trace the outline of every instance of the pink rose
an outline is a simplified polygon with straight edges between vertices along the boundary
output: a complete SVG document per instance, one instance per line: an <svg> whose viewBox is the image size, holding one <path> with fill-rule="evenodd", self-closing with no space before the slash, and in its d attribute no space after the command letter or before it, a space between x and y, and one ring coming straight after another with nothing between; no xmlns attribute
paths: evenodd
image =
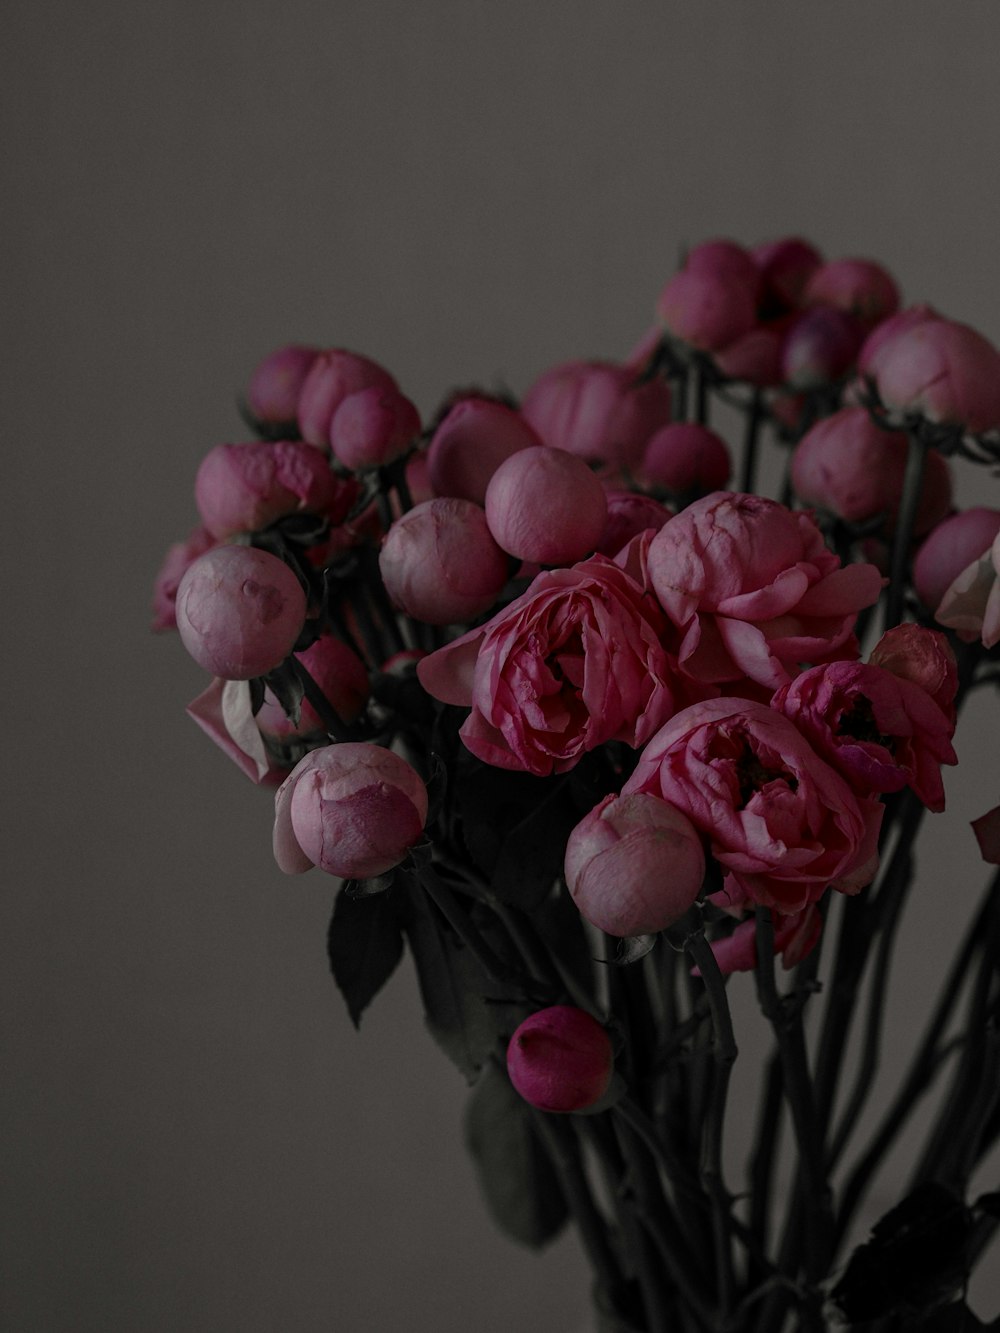
<svg viewBox="0 0 1000 1333"><path fill-rule="evenodd" d="M606 491L607 517L596 547L596 551L614 558L630 540L646 531L658 531L672 515L672 511L650 495L608 487Z"/></svg>
<svg viewBox="0 0 1000 1333"><path fill-rule="evenodd" d="M540 573L525 592L491 620L417 663L417 674L426 691L444 702L473 708L460 733L468 749L486 763L543 776L570 770L585 753L614 738L639 747L673 711L673 662L660 640L664 622L655 602L621 567L598 554L576 566Z"/></svg>
<svg viewBox="0 0 1000 1333"><path fill-rule="evenodd" d="M717 492L697 501L669 521L652 540L648 556L649 575L657 597L681 635L678 657L682 670L697 680L711 683L750 680L773 690L796 674L801 664L825 661L852 649L856 613L877 600L883 580L875 566L856 563L843 568L811 518L757 495Z"/></svg>
<svg viewBox="0 0 1000 1333"><path fill-rule="evenodd" d="M842 379L853 364L862 340L862 328L850 314L821 305L800 314L784 335L781 350L781 378L791 387L800 391L818 388Z"/></svg>
<svg viewBox="0 0 1000 1333"><path fill-rule="evenodd" d="M726 347L750 332L756 321L757 287L755 283L737 281L716 271L684 268L671 278L657 299L656 312L663 325L677 338L701 351L714 352Z"/></svg>
<svg viewBox="0 0 1000 1333"><path fill-rule="evenodd" d="M930 810L941 811L945 804L940 766L958 762L951 741L954 725L926 691L918 685L874 664L835 662L807 670L775 693L771 706L792 720L821 756L837 769L860 795L897 791L908 785Z"/></svg>
<svg viewBox="0 0 1000 1333"><path fill-rule="evenodd" d="M280 869L289 874L301 873L315 865L326 872L344 878L370 878L384 873L401 862L411 847L421 838L428 808L427 788L415 770L397 754L377 745L351 742L326 746L306 755L282 784L275 796L274 854Z"/></svg>
<svg viewBox="0 0 1000 1333"><path fill-rule="evenodd" d="M824 264L811 275L805 289L803 299L805 304L830 307L854 316L869 328L898 311L900 298L898 287L889 272L873 261L853 258L844 258Z"/></svg>
<svg viewBox="0 0 1000 1333"><path fill-rule="evenodd" d="M331 471L327 460L318 450L303 442L281 441L218 445L206 455L197 472L194 490L196 504L204 526L216 538L222 540L240 533L257 531L288 515L302 511L323 514L334 504L341 489L341 482Z"/></svg>
<svg viewBox="0 0 1000 1333"><path fill-rule="evenodd" d="M728 873L725 887L734 901L748 900L793 914L819 899L829 886L853 894L870 881L877 867L877 838L884 808L877 800L859 800L842 777L820 757L793 723L770 707L738 698L719 698L692 705L674 716L647 744L622 793L651 792L680 809L709 840L710 851Z"/></svg>
<svg viewBox="0 0 1000 1333"><path fill-rule="evenodd" d="M799 306L810 277L823 265L822 255L812 244L798 237L787 237L755 246L751 252L758 266L763 284L763 307L775 314Z"/></svg>
<svg viewBox="0 0 1000 1333"><path fill-rule="evenodd" d="M507 1049L507 1070L513 1086L530 1105L549 1113L569 1113L583 1110L600 1100L610 1085L614 1067L613 1047L607 1030L587 1012L571 1006L553 1006L533 1013L515 1030Z"/></svg>
<svg viewBox="0 0 1000 1333"><path fill-rule="evenodd" d="M869 664L883 668L900 678L919 686L932 698L954 727L956 714L955 699L958 682L957 660L945 634L908 622L904 622L886 631L869 655Z"/></svg>
<svg viewBox="0 0 1000 1333"><path fill-rule="evenodd" d="M187 540L170 546L154 581L152 630L157 631L176 629L176 617L175 606L178 586L187 569L193 561L217 544L215 538L201 526L192 531Z"/></svg>

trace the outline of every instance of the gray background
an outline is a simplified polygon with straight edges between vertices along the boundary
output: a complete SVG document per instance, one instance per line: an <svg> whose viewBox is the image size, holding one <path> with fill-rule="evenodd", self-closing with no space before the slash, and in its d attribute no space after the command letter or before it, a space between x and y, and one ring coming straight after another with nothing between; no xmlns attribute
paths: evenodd
<svg viewBox="0 0 1000 1333"><path fill-rule="evenodd" d="M816 3L399 2L33 3L4 6L4 236L9 267L2 375L7 517L3 525L5 600L5 1142L3 1327L15 1333L464 1330L570 1333L585 1322L587 1278L571 1241L536 1259L494 1238L456 1138L464 1085L424 1035L407 965L354 1034L326 971L323 941L333 885L317 874L286 881L269 857L269 795L250 786L182 713L204 682L175 639L148 635L149 586L164 549L195 522L190 482L209 446L243 436L232 402L254 361L285 340L349 346L384 360L425 412L450 385L501 379L520 391L547 365L574 355L622 355L642 332L682 244L726 233L748 242L801 231L833 255L873 255L894 269L908 300L926 300L1000 338L997 52L1000 16L995 0ZM963 730L964 774L949 774L950 813L934 822L926 875L905 932L904 992L887 1045L887 1068L898 1066L917 1008L981 876L964 823L998 799L995 739L981 719ZM979 471L962 492L998 506L1000 486ZM1000 1302L995 1268L978 1286L981 1313ZM748 1008L740 1032L751 1050L757 1033Z"/></svg>

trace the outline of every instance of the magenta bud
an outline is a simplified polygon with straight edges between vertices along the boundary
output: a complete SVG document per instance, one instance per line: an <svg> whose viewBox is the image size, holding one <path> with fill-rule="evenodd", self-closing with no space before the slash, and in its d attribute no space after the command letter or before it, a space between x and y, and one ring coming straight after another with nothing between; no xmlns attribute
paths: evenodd
<svg viewBox="0 0 1000 1333"><path fill-rule="evenodd" d="M231 681L263 676L282 663L292 650L305 622L307 603L301 584L288 566L270 553L247 546L219 546L208 551L192 563L179 584L176 602L177 625L183 644L194 659L211 674Z"/></svg>
<svg viewBox="0 0 1000 1333"><path fill-rule="evenodd" d="M700 350L713 352L726 346L749 332L756 323L756 286L746 282L736 281L715 271L684 268L669 281L659 297L656 308L657 317L674 336Z"/></svg>
<svg viewBox="0 0 1000 1333"><path fill-rule="evenodd" d="M614 558L629 541L646 531L657 532L672 516L672 512L652 496L627 490L606 489L607 518L595 550Z"/></svg>
<svg viewBox="0 0 1000 1333"><path fill-rule="evenodd" d="M817 388L843 378L854 363L862 338L861 327L852 315L826 306L821 306L804 312L791 326L784 339L781 356L782 379L796 391Z"/></svg>
<svg viewBox="0 0 1000 1333"><path fill-rule="evenodd" d="M397 865L422 835L428 804L426 788L421 778L405 760L386 748L366 743L343 743L323 747L307 754L278 789L275 799L274 853L279 867L286 873L300 873L315 865L326 872L349 880L376 877Z"/></svg>
<svg viewBox="0 0 1000 1333"><path fill-rule="evenodd" d="M727 282L745 286L756 297L759 292L761 281L759 266L752 253L739 243L726 239L715 239L698 244L688 252L683 265L684 270L694 273L710 274Z"/></svg>
<svg viewBox="0 0 1000 1333"><path fill-rule="evenodd" d="M983 556L1000 533L1000 510L983 507L974 507L948 517L936 526L923 542L914 560L913 573L914 586L922 602L933 612L937 610L945 594L962 572Z"/></svg>
<svg viewBox="0 0 1000 1333"><path fill-rule="evenodd" d="M823 265L813 273L805 289L804 304L830 307L853 316L867 329L898 311L900 300L899 291L895 281L885 268L867 259L843 258Z"/></svg>
<svg viewBox="0 0 1000 1333"><path fill-rule="evenodd" d="M370 692L367 668L355 652L344 642L331 635L321 635L310 647L295 655L305 668L342 722L350 723L359 716L368 700ZM279 740L327 732L327 726L308 700L302 699L299 724L292 723L270 690L265 689L264 700L256 716L257 725L262 733Z"/></svg>
<svg viewBox="0 0 1000 1333"><path fill-rule="evenodd" d="M621 937L659 932L678 920L694 904L704 882L705 858L701 840L691 821L675 807L650 794L636 793L626 796L609 795L574 828L566 844L565 875L572 898L586 920L608 934Z"/></svg>
<svg viewBox="0 0 1000 1333"><path fill-rule="evenodd" d="M415 619L438 626L473 619L492 605L509 577L509 559L491 535L483 509L467 500L443 497L420 503L394 522L385 538L378 561L385 587L393 604Z"/></svg>
<svg viewBox="0 0 1000 1333"><path fill-rule="evenodd" d="M196 505L206 529L219 540L241 533L258 531L284 517L297 512L326 513L335 502L342 485L331 471L326 458L310 444L294 441L219 444L205 456L197 472L194 489Z"/></svg>
<svg viewBox="0 0 1000 1333"><path fill-rule="evenodd" d="M727 378L741 381L761 387L774 387L782 382L782 350L784 338L784 327L776 324L759 324L732 342L714 352L713 359L720 372Z"/></svg>
<svg viewBox="0 0 1000 1333"><path fill-rule="evenodd" d="M763 302L777 311L795 308L800 304L806 287L811 277L823 264L822 254L807 241L797 237L786 237L754 247L751 252L758 265L764 289Z"/></svg>
<svg viewBox="0 0 1000 1333"><path fill-rule="evenodd" d="M304 381L320 349L298 345L288 345L276 349L257 365L250 378L247 391L247 404L254 418L261 423L275 429L296 427L299 398Z"/></svg>
<svg viewBox="0 0 1000 1333"><path fill-rule="evenodd" d="M646 447L639 473L644 483L678 495L686 495L694 491L705 494L726 488L731 472L731 460L727 445L719 435L706 427L693 423L674 423L663 427L651 437Z"/></svg>
<svg viewBox="0 0 1000 1333"><path fill-rule="evenodd" d="M420 419L416 408L410 400L396 390L380 386L370 386L346 396L338 405L331 420L329 439L333 454L345 467L359 471L383 466L404 454L420 433Z"/></svg>
<svg viewBox="0 0 1000 1333"><path fill-rule="evenodd" d="M330 429L334 414L343 400L351 394L369 387L398 391L398 385L390 373L378 363L366 357L341 349L332 349L318 353L303 383L298 404L298 421L302 439L326 451L330 448Z"/></svg>
<svg viewBox="0 0 1000 1333"><path fill-rule="evenodd" d="M570 1006L559 1005L537 1011L521 1023L512 1036L507 1049L507 1070L513 1086L530 1105L547 1112L568 1113L585 1110L600 1100L608 1090L614 1070L614 1056L611 1040L605 1028L586 1011Z"/></svg>
<svg viewBox="0 0 1000 1333"><path fill-rule="evenodd" d="M597 477L582 459L562 450L541 446L514 453L497 469L487 488L485 510L490 532L500 547L519 559L546 565L569 565L594 551L604 529L608 509L605 491Z"/></svg>
<svg viewBox="0 0 1000 1333"><path fill-rule="evenodd" d="M542 442L535 430L521 414L495 400L479 397L469 397L457 401L450 409L435 431L428 450L428 470L430 483L436 495L462 498L483 505L488 484L497 468L514 453L526 448L538 447Z"/></svg>

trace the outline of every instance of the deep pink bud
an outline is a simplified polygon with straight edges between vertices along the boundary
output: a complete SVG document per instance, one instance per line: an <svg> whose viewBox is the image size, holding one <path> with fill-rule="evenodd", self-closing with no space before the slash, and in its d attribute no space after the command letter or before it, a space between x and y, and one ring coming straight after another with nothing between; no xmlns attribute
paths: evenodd
<svg viewBox="0 0 1000 1333"><path fill-rule="evenodd" d="M378 363L366 357L341 349L332 349L318 354L303 383L298 406L299 427L304 440L326 451L330 445L329 434L334 412L346 397L365 388L374 387L398 391L398 385L390 373Z"/></svg>
<svg viewBox="0 0 1000 1333"><path fill-rule="evenodd" d="M323 514L334 504L341 488L325 457L309 444L294 441L262 442L217 445L206 455L197 472L194 489L197 508L207 530L219 540L241 533L257 531L288 515L302 511Z"/></svg>
<svg viewBox="0 0 1000 1333"><path fill-rule="evenodd" d="M868 373L874 379L880 400L891 411L905 415L920 414L933 423L959 426L975 434L1000 427L1000 353L984 336L966 325L944 319L924 319L888 338L869 359Z"/></svg>
<svg viewBox="0 0 1000 1333"><path fill-rule="evenodd" d="M936 526L922 544L915 558L913 570L914 586L923 603L933 612L937 610L946 592L958 576L987 550L1000 531L1000 510L982 507L975 507L951 516Z"/></svg>
<svg viewBox="0 0 1000 1333"><path fill-rule="evenodd" d="M878 323L867 336L858 354L857 367L859 374L864 376L870 374L876 357L882 347L893 338L920 323L941 318L933 308L923 303L899 311Z"/></svg>
<svg viewBox="0 0 1000 1333"><path fill-rule="evenodd" d="M761 387L775 387L782 382L782 354L785 332L783 320L768 324L759 324L732 342L714 352L713 359L718 369L726 378L743 381Z"/></svg>
<svg viewBox="0 0 1000 1333"><path fill-rule="evenodd" d="M416 408L410 400L398 391L378 386L370 386L344 397L334 412L330 426L329 438L334 456L346 467L355 470L373 469L384 465L405 453L420 431L420 419Z"/></svg>
<svg viewBox="0 0 1000 1333"><path fill-rule="evenodd" d="M494 399L470 397L455 402L436 430L428 450L429 480L435 494L463 498L483 506L487 486L497 468L512 454L526 448L539 446L542 442L536 431L521 414Z"/></svg>
<svg viewBox="0 0 1000 1333"><path fill-rule="evenodd" d="M854 363L862 338L861 327L853 316L838 310L822 306L803 312L786 333L781 353L782 377L787 384L798 390L817 388L842 378Z"/></svg>
<svg viewBox="0 0 1000 1333"><path fill-rule="evenodd" d="M320 349L298 345L288 345L276 349L257 365L252 374L247 388L247 405L256 420L274 429L285 428L291 430L296 428L299 398L304 381Z"/></svg>
<svg viewBox="0 0 1000 1333"><path fill-rule="evenodd" d="M644 453L639 475L645 484L662 488L674 494L685 495L693 491L707 493L725 488L731 474L731 460L727 445L719 435L706 427L693 423L674 423L663 427L651 437Z"/></svg>
<svg viewBox="0 0 1000 1333"><path fill-rule="evenodd" d="M356 653L344 642L331 635L321 635L310 647L295 655L302 663L339 718L345 722L352 722L359 716L369 698L370 690L367 669ZM257 725L262 733L277 739L325 733L326 725L306 698L302 700L298 725L290 720L270 690L265 689L264 700L256 716Z"/></svg>
<svg viewBox="0 0 1000 1333"><path fill-rule="evenodd" d="M705 871L705 859L700 837L687 816L652 794L636 793L628 796L609 795L583 818L570 834L565 851L565 875L571 896L585 919L607 934L622 937L659 932L680 918L691 907L702 887Z"/></svg>
<svg viewBox="0 0 1000 1333"><path fill-rule="evenodd" d="M756 297L759 293L761 282L760 268L752 253L740 244L728 239L715 239L698 244L687 253L683 267L684 271L712 275L725 281L745 287Z"/></svg>
<svg viewBox="0 0 1000 1333"><path fill-rule="evenodd" d="M607 518L607 499L600 481L581 458L562 450L541 446L514 453L497 469L487 488L485 504L487 524L498 545L518 559L553 565L568 565L595 551Z"/></svg>
<svg viewBox="0 0 1000 1333"><path fill-rule="evenodd" d="M659 319L673 335L700 350L713 352L726 346L750 331L756 323L756 287L748 282L735 281L710 270L701 271L685 268L676 274L667 284L657 301L656 312Z"/></svg>
<svg viewBox="0 0 1000 1333"><path fill-rule="evenodd" d="M228 680L248 679L266 674L286 660L303 628L307 606L305 592L292 570L278 558L260 549L242 546L218 546L198 558L187 570L178 588L176 610L178 631L188 652L207 672Z"/></svg>
<svg viewBox="0 0 1000 1333"><path fill-rule="evenodd" d="M513 1086L528 1103L543 1111L567 1113L584 1110L600 1100L608 1089L613 1074L614 1058L611 1041L604 1027L585 1011L574 1007L559 1005L538 1011L522 1022L513 1035L507 1048L507 1068Z"/></svg>
<svg viewBox="0 0 1000 1333"><path fill-rule="evenodd" d="M276 792L275 803L274 855L284 873L301 873L314 865L335 876L361 879L381 875L398 864L421 837L427 814L427 792L423 781L406 761L388 749L365 743L343 743L323 747L307 754Z"/></svg>
<svg viewBox="0 0 1000 1333"><path fill-rule="evenodd" d="M751 252L758 265L763 283L763 302L776 310L790 309L800 305L806 286L813 275L822 265L823 259L819 251L807 241L797 237L788 237L754 247Z"/></svg>
<svg viewBox="0 0 1000 1333"><path fill-rule="evenodd" d="M201 526L192 531L186 541L174 544L169 547L154 582L153 597L154 618L151 627L155 632L176 628L175 603L179 584L186 570L195 559L216 545L215 539Z"/></svg>
<svg viewBox="0 0 1000 1333"><path fill-rule="evenodd" d="M615 488L606 490L607 518L595 550L614 558L628 542L641 533L649 530L658 531L673 513L652 496Z"/></svg>
<svg viewBox="0 0 1000 1333"><path fill-rule="evenodd" d="M804 293L804 303L811 305L831 307L853 316L867 329L898 311L900 299L898 287L889 272L878 264L867 259L845 258L826 263L812 274Z"/></svg>
<svg viewBox="0 0 1000 1333"><path fill-rule="evenodd" d="M905 622L887 630L869 655L869 663L921 687L935 702L954 726L956 712L955 701L958 681L957 664L954 652L944 634L909 622Z"/></svg>
<svg viewBox="0 0 1000 1333"><path fill-rule="evenodd" d="M483 509L467 500L443 497L421 503L394 522L383 543L378 563L387 592L395 605L417 620L438 625L472 620L491 606L509 578L509 560L490 532Z"/></svg>

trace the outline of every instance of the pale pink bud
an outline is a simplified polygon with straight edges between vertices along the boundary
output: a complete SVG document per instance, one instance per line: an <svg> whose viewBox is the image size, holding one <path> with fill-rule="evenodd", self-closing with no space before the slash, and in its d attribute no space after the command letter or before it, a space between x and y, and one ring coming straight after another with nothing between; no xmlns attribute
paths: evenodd
<svg viewBox="0 0 1000 1333"><path fill-rule="evenodd" d="M991 547L986 550L961 573L947 589L935 613L938 622L954 630L967 643L979 638L986 649L993 648L1000 640L1000 532Z"/></svg>
<svg viewBox="0 0 1000 1333"><path fill-rule="evenodd" d="M861 328L854 317L836 309L822 306L803 312L786 333L781 352L782 377L787 384L798 390L817 388L842 378L853 364L861 341Z"/></svg>
<svg viewBox="0 0 1000 1333"><path fill-rule="evenodd" d="M612 557L616 556L629 541L646 531L658 531L673 513L652 496L621 489L606 489L607 516L604 528L595 550Z"/></svg>
<svg viewBox="0 0 1000 1333"><path fill-rule="evenodd" d="M639 383L632 368L611 363L576 361L557 366L544 373L526 392L521 411L546 445L569 452L614 470L634 469L651 434L671 419L670 388L659 378Z"/></svg>
<svg viewBox="0 0 1000 1333"><path fill-rule="evenodd" d="M455 402L435 431L428 450L428 476L435 495L464 498L482 506L485 500L486 489L496 469L512 454L526 448L539 446L542 442L535 430L521 414L495 400L479 397L469 397Z"/></svg>
<svg viewBox="0 0 1000 1333"><path fill-rule="evenodd" d="M951 516L936 526L922 544L914 560L913 572L914 586L923 603L932 611L936 611L949 587L967 567L980 558L1000 532L1000 510L982 507L975 507Z"/></svg>
<svg viewBox="0 0 1000 1333"><path fill-rule="evenodd" d="M486 520L497 544L518 559L545 564L570 564L593 552L602 534L607 516L607 502L603 485L582 459L562 450L541 446L514 453L498 468L488 486L486 496Z"/></svg>
<svg viewBox="0 0 1000 1333"><path fill-rule="evenodd" d="M897 285L886 269L869 259L843 258L823 265L812 274L804 293L805 304L831 307L853 316L868 329L897 311L901 297Z"/></svg>
<svg viewBox="0 0 1000 1333"><path fill-rule="evenodd" d="M307 605L303 588L289 567L273 555L255 548L242 546L218 546L201 556L188 568L179 585L176 604L177 626L187 651L207 671L226 680L242 680L264 675L282 663L291 651L304 625Z"/></svg>
<svg viewBox="0 0 1000 1333"><path fill-rule="evenodd" d="M944 319L924 319L886 340L869 360L868 372L875 382L879 397L887 409L907 415L920 414L933 423L959 426L975 434L1000 427L1000 354L986 338L966 325Z"/></svg>
<svg viewBox="0 0 1000 1333"><path fill-rule="evenodd" d="M346 467L355 470L373 469L389 463L406 452L420 431L420 417L414 404L398 391L380 386L371 386L348 395L341 401L334 412L330 425L329 438L334 456Z"/></svg>
<svg viewBox="0 0 1000 1333"><path fill-rule="evenodd" d="M731 472L731 461L728 447L722 438L709 428L693 423L678 422L662 427L649 439L638 474L644 483L664 489L674 494L685 495L693 491L707 493L726 488Z"/></svg>
<svg viewBox="0 0 1000 1333"><path fill-rule="evenodd" d="M776 311L793 308L799 305L808 282L824 261L820 252L808 242L798 237L786 237L754 247L751 252L759 267L764 290L763 301L766 307L771 307Z"/></svg>
<svg viewBox="0 0 1000 1333"><path fill-rule="evenodd" d="M315 865L329 873L349 880L375 877L398 865L422 835L428 805L426 786L408 762L386 748L366 743L341 743L314 750L303 758L275 794L274 854L280 869L289 874L300 873Z"/></svg>
<svg viewBox="0 0 1000 1333"><path fill-rule="evenodd" d="M390 373L378 363L366 357L341 349L332 349L318 354L303 383L298 405L298 420L302 439L326 451L330 448L329 434L334 412L346 397L365 388L374 387L398 391L398 385Z"/></svg>
<svg viewBox="0 0 1000 1333"><path fill-rule="evenodd" d="M443 497L420 503L393 523L385 539L378 560L386 590L394 604L414 618L428 624L442 625L473 619L491 606L509 578L509 560L490 532L483 509L467 500Z"/></svg>
<svg viewBox="0 0 1000 1333"><path fill-rule="evenodd" d="M713 352L726 346L750 331L756 323L756 287L747 282L735 281L714 271L685 268L671 278L657 301L656 312L659 319L673 335L700 350Z"/></svg>
<svg viewBox="0 0 1000 1333"><path fill-rule="evenodd" d="M610 1086L614 1065L612 1043L605 1028L589 1014L575 1007L559 1005L538 1011L522 1022L513 1035L507 1048L507 1070L513 1086L528 1103L540 1110L561 1113L582 1111L600 1101Z"/></svg>
<svg viewBox="0 0 1000 1333"><path fill-rule="evenodd" d="M597 928L613 936L629 936L659 932L683 916L696 899L704 881L705 859L701 840L691 821L673 806L650 794L638 793L627 796L610 795L586 815L569 835L565 855L565 875L571 896L584 918Z"/></svg>
<svg viewBox="0 0 1000 1333"><path fill-rule="evenodd" d="M202 526L192 531L186 541L174 544L169 547L154 582L153 595L153 607L154 617L151 628L155 631L162 631L176 628L175 603L179 584L185 572L194 560L217 544L215 540Z"/></svg>
<svg viewBox="0 0 1000 1333"><path fill-rule="evenodd" d="M320 349L298 345L288 345L276 349L257 365L252 374L247 388L247 404L253 416L257 421L274 429L296 428L299 398L304 381Z"/></svg>
<svg viewBox="0 0 1000 1333"><path fill-rule="evenodd" d="M355 652L346 644L332 635L321 635L310 647L295 655L306 669L339 718L346 723L354 721L364 708L370 692L367 668ZM278 739L309 735L326 732L326 725L307 699L302 699L299 724L292 723L270 690L265 689L264 700L256 716L257 725L262 733Z"/></svg>
<svg viewBox="0 0 1000 1333"><path fill-rule="evenodd" d="M217 445L206 455L197 472L194 489L196 506L207 530L219 540L241 533L257 531L288 515L298 512L324 513L333 505L340 489L340 483L332 473L325 457L309 444L294 441L262 442Z"/></svg>

